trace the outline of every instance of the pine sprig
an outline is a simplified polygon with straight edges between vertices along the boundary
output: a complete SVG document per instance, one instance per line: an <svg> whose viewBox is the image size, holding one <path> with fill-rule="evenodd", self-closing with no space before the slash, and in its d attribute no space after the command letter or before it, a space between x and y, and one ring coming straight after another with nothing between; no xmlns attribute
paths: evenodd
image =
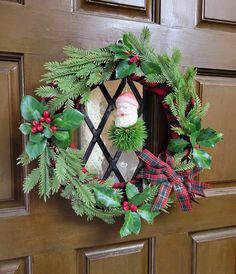
<svg viewBox="0 0 236 274"><path fill-rule="evenodd" d="M27 177L25 177L23 184L23 189L24 193L28 193L38 184L40 177L40 169L38 168L36 168L32 170L30 174L29 173Z"/></svg>

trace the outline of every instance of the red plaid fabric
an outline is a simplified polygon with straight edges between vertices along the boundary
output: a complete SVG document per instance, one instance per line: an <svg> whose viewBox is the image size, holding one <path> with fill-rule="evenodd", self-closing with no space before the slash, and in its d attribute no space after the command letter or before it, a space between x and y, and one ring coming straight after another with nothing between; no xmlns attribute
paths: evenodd
<svg viewBox="0 0 236 274"><path fill-rule="evenodd" d="M144 149L143 152L139 152L138 157L146 164L142 171L138 176L138 178L145 178L150 181L151 184L159 184L160 186L159 192L156 198L152 207L152 210L159 210L163 208L167 205L168 199L173 189L181 208L184 211L188 211L192 209L191 199L192 195L198 194L199 195L204 195L203 190L203 185L196 182L192 179L194 174L190 173L192 171L179 174L173 170L174 159L171 155L167 154L161 154L157 157L150 152L146 149Z"/></svg>

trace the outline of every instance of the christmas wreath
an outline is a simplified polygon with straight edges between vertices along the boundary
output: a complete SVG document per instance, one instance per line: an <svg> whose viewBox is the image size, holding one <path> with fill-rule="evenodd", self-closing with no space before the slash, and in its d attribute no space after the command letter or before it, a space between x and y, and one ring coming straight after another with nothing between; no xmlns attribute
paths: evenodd
<svg viewBox="0 0 236 274"><path fill-rule="evenodd" d="M222 135L211 128L201 128L201 119L205 114L208 108L208 103L203 107L194 87L195 68L190 67L183 73L180 68L181 55L179 50L174 50L172 56L157 54L150 45L150 31L145 27L138 39L133 33L125 33L121 40L104 48L86 50L69 46L65 48L65 53L68 57L64 62L50 62L45 65L48 72L42 78L47 83L34 91L41 101L29 96L23 96L21 104L21 113L25 121L20 126L20 131L29 138L24 151L18 159L18 164L27 165L38 157L38 167L34 168L24 180L23 187L24 192L28 193L38 184L39 196L45 200L58 191L62 197L69 200L73 209L78 216L86 215L89 220L96 216L108 223L114 223L114 217L124 215L124 223L120 230L121 238L132 233L138 234L141 227L141 218L150 223L162 212L166 212L176 198L182 210L186 211L191 210L196 195L204 196L205 184L199 182L194 179L202 169L210 169L211 157L202 147L212 147L222 139ZM82 159L83 153L72 144L72 131L79 128L84 119L84 115L79 110L79 106L85 104L93 93L93 89L98 85L111 79L122 79L127 78L140 83L148 88L148 92L154 92L160 99L169 125L170 137L167 149L158 155L154 155L146 149L142 149L147 134L143 120L137 117L138 104L134 97L128 92L122 93L118 98L114 98L117 109L116 121L109 131L108 136L119 150L126 151L135 151L143 165L141 170L135 179L130 182L115 182L113 178L102 180L87 170L84 165Z"/></svg>

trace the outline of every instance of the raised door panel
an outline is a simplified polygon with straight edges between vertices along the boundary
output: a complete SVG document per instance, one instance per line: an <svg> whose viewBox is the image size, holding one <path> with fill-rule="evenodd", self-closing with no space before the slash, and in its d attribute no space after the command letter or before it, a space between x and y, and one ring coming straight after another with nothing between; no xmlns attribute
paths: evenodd
<svg viewBox="0 0 236 274"><path fill-rule="evenodd" d="M78 267L79 271L78 274L105 274L109 273L116 274L131 274L129 273L142 274L153 273L153 265L152 258L154 258L151 250L152 240L151 238L150 240L146 240L121 244L113 245L99 248L95 248L79 250L77 255Z"/></svg>
<svg viewBox="0 0 236 274"><path fill-rule="evenodd" d="M147 21L159 21L159 0L154 1L152 0L135 0L137 1L129 0L75 0L73 8L75 12L79 11L80 12L87 12L95 14L102 14L114 17L123 17L131 19L141 19Z"/></svg>
<svg viewBox="0 0 236 274"><path fill-rule="evenodd" d="M234 0L226 0L222 1L214 0L202 0L202 8L203 6L202 13L202 17L203 21L212 21L229 24L235 24L236 22L236 1Z"/></svg>
<svg viewBox="0 0 236 274"><path fill-rule="evenodd" d="M0 144L0 216L27 214L27 197L23 195L21 187L22 186L23 174L25 170L17 166L17 159L22 150L23 140L18 129L20 124L19 104L22 93L22 59L20 55L2 55L0 57L0 92L1 96L0 107L0 122L2 130L1 129Z"/></svg>
<svg viewBox="0 0 236 274"><path fill-rule="evenodd" d="M208 127L209 125L218 131L224 133L224 139L213 149L206 149L213 158L212 166L211 170L203 172L200 176L200 180L206 182L222 183L229 182L236 182L236 171L235 167L236 157L235 150L236 152L236 145L235 141L236 131L234 124L234 117L236 117L236 110L235 106L236 96L236 79L232 78L203 76L198 78L199 89L203 104L210 102L210 108L207 114L203 119L202 124L203 127Z"/></svg>
<svg viewBox="0 0 236 274"><path fill-rule="evenodd" d="M235 274L236 242L236 228L225 228L227 229L222 229L210 231L200 232L192 235L193 239L193 269L192 274Z"/></svg>
<svg viewBox="0 0 236 274"><path fill-rule="evenodd" d="M10 260L0 261L0 274L31 274L31 258L29 257L26 257L22 258L12 259Z"/></svg>

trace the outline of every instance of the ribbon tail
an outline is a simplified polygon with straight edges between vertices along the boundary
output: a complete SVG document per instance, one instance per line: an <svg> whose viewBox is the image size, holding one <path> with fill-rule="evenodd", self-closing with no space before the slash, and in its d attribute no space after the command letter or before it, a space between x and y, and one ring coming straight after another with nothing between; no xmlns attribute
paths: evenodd
<svg viewBox="0 0 236 274"><path fill-rule="evenodd" d="M159 193L155 200L153 205L151 209L153 211L157 211L163 208L167 205L168 201L168 199L170 195L172 189L172 185L171 185L167 182L160 185Z"/></svg>
<svg viewBox="0 0 236 274"><path fill-rule="evenodd" d="M192 208L191 199L189 195L188 191L184 185L182 184L175 184L174 186L174 190L175 196L176 196L182 210L185 211L190 211Z"/></svg>

